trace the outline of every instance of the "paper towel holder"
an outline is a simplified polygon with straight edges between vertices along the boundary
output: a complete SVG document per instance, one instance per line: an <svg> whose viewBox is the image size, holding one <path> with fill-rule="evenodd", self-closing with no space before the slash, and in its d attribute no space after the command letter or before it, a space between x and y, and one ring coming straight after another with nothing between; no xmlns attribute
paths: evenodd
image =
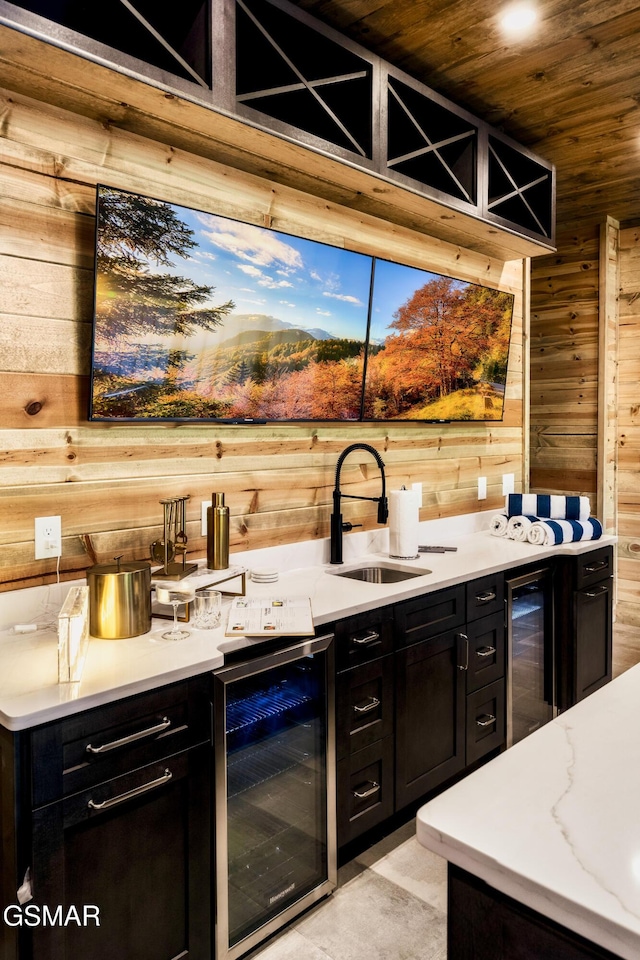
<svg viewBox="0 0 640 960"><path fill-rule="evenodd" d="M390 549L389 556L393 559L407 560L418 559L419 553L417 527L417 522L419 518L419 505L416 498L416 519L415 542L415 549L413 544L408 552L401 549L401 542L399 533L394 531L392 521L390 524L390 530L389 537ZM415 496L415 491L408 491L407 487L403 484L398 492L409 493ZM395 495L391 494L392 498Z"/></svg>

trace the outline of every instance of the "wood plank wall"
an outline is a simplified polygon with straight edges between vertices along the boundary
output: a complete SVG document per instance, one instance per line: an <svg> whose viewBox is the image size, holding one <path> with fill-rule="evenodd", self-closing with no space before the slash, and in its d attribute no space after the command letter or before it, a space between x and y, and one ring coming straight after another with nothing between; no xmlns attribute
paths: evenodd
<svg viewBox="0 0 640 960"><path fill-rule="evenodd" d="M477 476L488 477L487 509L501 506L501 475L514 472L517 491L523 487L522 261L503 262L465 250L124 131L5 90L0 92L2 135L0 142L0 380L0 590L47 581L55 575L55 560L34 561L34 517L61 514L63 537L60 577L77 577L89 563L79 536L88 533L101 562L121 553L126 559L148 557L148 545L161 534L160 497L190 495L187 514L190 555L203 556L205 543L200 534L200 502L222 489L232 510L232 551L327 536L336 457L348 443L363 439L377 447L387 464L390 489L418 480L424 484L422 518L456 515L477 510ZM493 285L517 294L504 422L493 424L427 425L271 425L256 428L210 425L131 425L89 424L86 419L92 306L95 186L99 182L422 267ZM377 468L365 453L348 459L342 474L345 487L366 495L378 492ZM375 508L355 501L344 511L350 519L375 527ZM558 417L556 429L543 435L547 449L561 433ZM587 486L587 457L580 453L578 460ZM583 367L591 362L591 346L586 343ZM556 366L564 366L566 349L555 356ZM552 379L556 401L562 388ZM591 412L592 397L580 410Z"/></svg>
<svg viewBox="0 0 640 960"><path fill-rule="evenodd" d="M621 622L640 626L640 356L640 227L631 227L620 230L620 286L618 342L617 475L618 497L617 504L618 534L617 619Z"/></svg>
<svg viewBox="0 0 640 960"><path fill-rule="evenodd" d="M598 380L599 224L594 224L577 233L559 231L557 241L558 253L532 260L531 282L530 401L530 491L587 495L591 498L592 514L598 515L597 492Z"/></svg>

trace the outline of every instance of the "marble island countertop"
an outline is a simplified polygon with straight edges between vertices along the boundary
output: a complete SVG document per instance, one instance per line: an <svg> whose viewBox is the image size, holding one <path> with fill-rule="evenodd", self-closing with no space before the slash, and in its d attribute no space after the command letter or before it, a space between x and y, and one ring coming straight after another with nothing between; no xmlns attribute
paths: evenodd
<svg viewBox="0 0 640 960"><path fill-rule="evenodd" d="M316 632L332 621L499 571L536 561L560 553L578 554L615 541L613 537L559 547L542 547L491 536L488 524L495 511L420 523L420 543L456 545L457 551L440 554L422 554L414 561L389 560L387 527L344 536L344 567L329 565L329 541L320 540L235 554L231 559L248 569L269 566L279 570L278 584L257 584L247 578L248 596L310 596ZM158 636L167 626L167 621L154 619L150 633L121 641L90 638L81 681L70 684L57 684L57 639L52 629L16 635L11 628L15 623L54 622L71 582L0 594L0 724L10 730L19 730L221 667L226 651L256 644L258 640L224 637L228 607L223 606L223 626L211 631L191 629L190 638L176 642L158 641ZM422 571L420 576L394 583L376 584L337 576L336 571L360 563L382 561ZM195 579L200 586L212 578L206 570L200 569Z"/></svg>
<svg viewBox="0 0 640 960"><path fill-rule="evenodd" d="M640 664L625 673L421 808L417 816L417 838L423 845L507 895L621 957L636 960L640 955L640 753Z"/></svg>

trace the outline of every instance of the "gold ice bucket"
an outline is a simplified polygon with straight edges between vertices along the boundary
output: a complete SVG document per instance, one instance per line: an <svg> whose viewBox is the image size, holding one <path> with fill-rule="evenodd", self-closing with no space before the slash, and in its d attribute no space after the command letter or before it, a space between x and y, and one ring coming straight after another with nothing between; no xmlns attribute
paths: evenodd
<svg viewBox="0 0 640 960"><path fill-rule="evenodd" d="M121 562L117 557L114 562L95 565L87 570L86 575L89 588L89 611L90 633L94 637L108 639L123 639L146 634L151 628L151 565L144 561Z"/></svg>

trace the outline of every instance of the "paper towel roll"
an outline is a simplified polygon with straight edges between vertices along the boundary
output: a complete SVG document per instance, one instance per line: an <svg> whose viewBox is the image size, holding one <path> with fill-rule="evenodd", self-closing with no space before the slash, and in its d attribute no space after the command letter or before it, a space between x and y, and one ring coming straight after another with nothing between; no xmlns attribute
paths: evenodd
<svg viewBox="0 0 640 960"><path fill-rule="evenodd" d="M416 491L404 489L389 492L389 538L390 556L402 559L412 559L418 556L419 501Z"/></svg>

